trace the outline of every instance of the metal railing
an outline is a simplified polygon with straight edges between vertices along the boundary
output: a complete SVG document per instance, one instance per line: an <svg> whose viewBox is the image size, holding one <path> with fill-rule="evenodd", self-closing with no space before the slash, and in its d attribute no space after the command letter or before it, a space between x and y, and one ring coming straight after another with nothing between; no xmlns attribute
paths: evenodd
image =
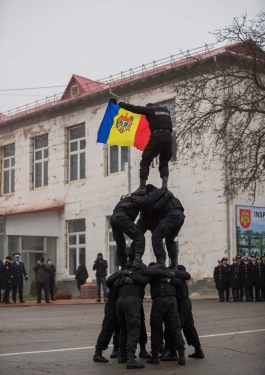
<svg viewBox="0 0 265 375"><path fill-rule="evenodd" d="M181 52L177 54L139 66L135 68L131 68L114 75L111 75L102 79L81 84L83 88L86 92L76 96L76 98L112 87L119 84L134 80L168 69L177 65L182 61L187 62L198 59L200 57L204 57L211 54L214 49L215 45L214 43L207 45L206 43L204 46ZM69 97L65 98L67 93L65 91L58 94L53 95L40 100L37 100L31 103L12 109L0 114L0 122L2 122L30 113L62 103L69 100ZM70 98L74 99L75 97Z"/></svg>

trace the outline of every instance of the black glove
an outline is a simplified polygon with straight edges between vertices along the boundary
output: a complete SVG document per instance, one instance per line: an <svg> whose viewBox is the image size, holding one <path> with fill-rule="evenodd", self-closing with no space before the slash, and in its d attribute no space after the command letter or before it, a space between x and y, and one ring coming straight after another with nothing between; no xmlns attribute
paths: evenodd
<svg viewBox="0 0 265 375"><path fill-rule="evenodd" d="M124 203L123 202L122 207L126 209L130 209L132 205L130 204L132 203Z"/></svg>
<svg viewBox="0 0 265 375"><path fill-rule="evenodd" d="M112 97L109 101L117 105L118 102L117 99L113 98Z"/></svg>
<svg viewBox="0 0 265 375"><path fill-rule="evenodd" d="M127 284L134 284L133 280L129 277L126 277L125 282Z"/></svg>
<svg viewBox="0 0 265 375"><path fill-rule="evenodd" d="M173 197L174 197L174 194L170 191L166 191L166 196Z"/></svg>
<svg viewBox="0 0 265 375"><path fill-rule="evenodd" d="M126 269L122 271L123 276L128 276L132 271L130 269Z"/></svg>
<svg viewBox="0 0 265 375"><path fill-rule="evenodd" d="M28 280L28 276L25 276L25 280L27 281Z"/></svg>

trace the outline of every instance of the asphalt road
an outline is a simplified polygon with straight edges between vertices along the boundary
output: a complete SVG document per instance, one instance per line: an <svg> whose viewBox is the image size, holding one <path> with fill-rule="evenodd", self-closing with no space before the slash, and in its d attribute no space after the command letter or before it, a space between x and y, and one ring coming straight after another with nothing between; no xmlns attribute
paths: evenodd
<svg viewBox="0 0 265 375"><path fill-rule="evenodd" d="M122 373L141 372L151 375L158 374L162 371L164 375L172 374L221 375L227 374L232 375L265 375L265 302L257 303L220 303L215 300L193 301L193 311L195 322L205 354L205 359L187 359L187 366L179 366L176 362L162 363L155 365L146 364L145 370L125 370L125 364L118 364L116 359L110 359L109 363L105 364L93 362L94 347L100 330L105 305L48 306L5 308L0 309L0 374L13 375L43 375L48 374L59 375L80 375L87 374L103 375L111 373L118 375ZM150 334L149 319L151 303L145 301L144 306L146 317L147 330ZM186 356L193 352L193 348L186 346ZM113 346L104 352L104 356L109 357ZM150 342L146 347L150 351ZM139 360L145 363L144 359Z"/></svg>

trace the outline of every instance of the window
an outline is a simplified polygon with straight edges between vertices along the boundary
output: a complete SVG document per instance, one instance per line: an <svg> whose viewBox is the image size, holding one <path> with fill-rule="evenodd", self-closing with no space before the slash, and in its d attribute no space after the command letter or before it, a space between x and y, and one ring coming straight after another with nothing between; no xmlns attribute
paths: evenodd
<svg viewBox="0 0 265 375"><path fill-rule="evenodd" d="M48 135L34 139L34 188L38 188L43 187L48 185Z"/></svg>
<svg viewBox="0 0 265 375"><path fill-rule="evenodd" d="M117 248L116 243L116 242L113 237L112 230L111 226L110 225L109 218L108 220L108 248L109 262L108 260L109 272L111 274L117 272L119 268L119 262L116 253ZM124 234L126 242L126 249L127 253L128 253L130 246L131 240Z"/></svg>
<svg viewBox="0 0 265 375"><path fill-rule="evenodd" d="M128 169L128 147L114 146L108 146L108 174L110 174L119 172L124 171Z"/></svg>
<svg viewBox="0 0 265 375"><path fill-rule="evenodd" d="M85 131L85 125L82 125L69 129L69 177L70 181L79 180L85 178L85 150L86 146Z"/></svg>
<svg viewBox="0 0 265 375"><path fill-rule="evenodd" d="M85 248L85 220L81 219L83 220L79 220L68 222L68 272L69 276L75 275L79 262L86 263Z"/></svg>
<svg viewBox="0 0 265 375"><path fill-rule="evenodd" d="M170 112L171 117L172 121L173 130L173 134L172 155L170 162L175 162L176 160L176 124L175 119L176 115L175 113L176 109L176 105L175 100L171 100L171 101L160 103L161 105L167 107ZM159 156L157 156L154 160L153 164L154 166L158 166L159 164Z"/></svg>
<svg viewBox="0 0 265 375"><path fill-rule="evenodd" d="M15 145L13 144L14 145L10 145L3 148L3 176L2 178L3 184L2 188L3 194L10 194L14 192L15 174Z"/></svg>

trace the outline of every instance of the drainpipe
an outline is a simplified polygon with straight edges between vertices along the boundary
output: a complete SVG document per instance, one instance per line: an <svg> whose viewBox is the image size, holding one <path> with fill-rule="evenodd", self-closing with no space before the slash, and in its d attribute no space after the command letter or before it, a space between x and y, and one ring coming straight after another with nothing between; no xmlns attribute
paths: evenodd
<svg viewBox="0 0 265 375"><path fill-rule="evenodd" d="M231 252L230 233L230 199L229 194L227 191L225 194L226 205L226 209L227 237L227 250L228 262L231 262ZM228 179L227 159L227 153L226 138L226 134L225 136L224 149L225 159L224 163L225 173L225 186L227 186L229 178ZM217 57L215 55L214 57L214 61L218 69L222 70L221 69L217 61ZM227 116L227 112L225 108L225 117ZM224 93L224 99L222 100L225 100L225 95ZM224 81L225 83L225 78Z"/></svg>
<svg viewBox="0 0 265 375"><path fill-rule="evenodd" d="M128 169L127 173L128 179L128 194L131 193L131 158L130 147L127 147L127 151ZM128 103L128 101L117 95L112 92L111 88L109 88L109 91L111 95L118 99Z"/></svg>

